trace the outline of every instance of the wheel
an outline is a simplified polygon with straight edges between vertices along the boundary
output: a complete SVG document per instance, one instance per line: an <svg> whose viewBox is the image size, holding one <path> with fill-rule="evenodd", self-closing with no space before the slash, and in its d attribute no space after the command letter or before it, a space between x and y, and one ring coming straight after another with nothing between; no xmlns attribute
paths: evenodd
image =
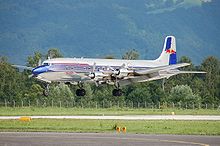
<svg viewBox="0 0 220 146"><path fill-rule="evenodd" d="M86 92L85 89L77 89L76 91L76 95L79 96L85 96Z"/></svg>
<svg viewBox="0 0 220 146"><path fill-rule="evenodd" d="M112 91L112 95L115 96L121 96L122 94L122 90L120 89L115 89Z"/></svg>
<svg viewBox="0 0 220 146"><path fill-rule="evenodd" d="M118 89L114 89L112 92L112 95L115 96L116 96L116 92L118 92L116 90Z"/></svg>
<svg viewBox="0 0 220 146"><path fill-rule="evenodd" d="M44 90L43 93L44 96L48 97L49 95L49 91L48 90Z"/></svg>
<svg viewBox="0 0 220 146"><path fill-rule="evenodd" d="M85 96L86 94L86 93L85 89L81 89L80 93L81 91L81 96Z"/></svg>
<svg viewBox="0 0 220 146"><path fill-rule="evenodd" d="M120 89L118 89L118 93L117 91L118 96L122 96L122 90Z"/></svg>

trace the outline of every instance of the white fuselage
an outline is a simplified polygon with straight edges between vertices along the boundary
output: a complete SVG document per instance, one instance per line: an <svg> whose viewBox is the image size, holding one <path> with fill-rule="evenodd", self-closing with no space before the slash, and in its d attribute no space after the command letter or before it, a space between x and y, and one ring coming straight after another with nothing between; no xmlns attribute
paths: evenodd
<svg viewBox="0 0 220 146"><path fill-rule="evenodd" d="M81 58L54 58L56 59L52 59L44 61L43 64L48 63L49 65L58 64L69 65L67 64L83 65L87 65L91 67L95 64L97 68L100 67L110 67L115 68L120 67L124 65L129 68L150 68L162 66L164 65L160 62L156 60L131 60L113 59L99 59Z"/></svg>

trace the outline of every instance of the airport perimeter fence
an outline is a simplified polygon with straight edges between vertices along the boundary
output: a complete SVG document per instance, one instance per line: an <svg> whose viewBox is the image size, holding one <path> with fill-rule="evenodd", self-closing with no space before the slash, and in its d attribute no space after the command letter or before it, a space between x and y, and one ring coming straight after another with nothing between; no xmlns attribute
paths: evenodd
<svg viewBox="0 0 220 146"><path fill-rule="evenodd" d="M169 103L165 102L161 103L160 102L156 103L140 102L135 102L131 101L121 102L120 101L116 102L107 101L97 102L91 102L93 101L85 102L76 102L73 100L66 100L62 101L60 100L36 100L32 101L28 100L18 100L20 101L11 100L13 101L5 100L4 101L0 101L0 107L50 107L69 108L134 108L139 109L137 108L157 109L164 109L168 108L183 109L213 109L220 110L220 104L212 104L208 103L203 104L193 103Z"/></svg>

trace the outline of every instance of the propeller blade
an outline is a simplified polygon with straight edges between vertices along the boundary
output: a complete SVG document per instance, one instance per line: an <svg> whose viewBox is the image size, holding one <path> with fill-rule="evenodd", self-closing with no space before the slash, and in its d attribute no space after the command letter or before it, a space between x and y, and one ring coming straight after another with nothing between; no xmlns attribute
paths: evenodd
<svg viewBox="0 0 220 146"><path fill-rule="evenodd" d="M27 77L30 78L31 78L35 75L32 74Z"/></svg>
<svg viewBox="0 0 220 146"><path fill-rule="evenodd" d="M43 60L39 59L38 64L38 66L42 65L42 61Z"/></svg>
<svg viewBox="0 0 220 146"><path fill-rule="evenodd" d="M96 65L95 61L92 68L92 73L96 72L95 71Z"/></svg>

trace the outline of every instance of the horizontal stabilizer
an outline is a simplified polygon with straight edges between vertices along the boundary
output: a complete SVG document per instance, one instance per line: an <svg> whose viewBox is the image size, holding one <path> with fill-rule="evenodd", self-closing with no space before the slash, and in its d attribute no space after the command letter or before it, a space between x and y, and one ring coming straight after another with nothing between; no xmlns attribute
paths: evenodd
<svg viewBox="0 0 220 146"><path fill-rule="evenodd" d="M178 70L177 73L180 74L205 74L207 72L199 71L182 71Z"/></svg>
<svg viewBox="0 0 220 146"><path fill-rule="evenodd" d="M164 70L169 70L176 69L182 67L188 66L191 64L187 63L178 63L180 64L176 64L164 66L154 68L141 70L135 70L134 73L141 75L149 74L152 73Z"/></svg>

